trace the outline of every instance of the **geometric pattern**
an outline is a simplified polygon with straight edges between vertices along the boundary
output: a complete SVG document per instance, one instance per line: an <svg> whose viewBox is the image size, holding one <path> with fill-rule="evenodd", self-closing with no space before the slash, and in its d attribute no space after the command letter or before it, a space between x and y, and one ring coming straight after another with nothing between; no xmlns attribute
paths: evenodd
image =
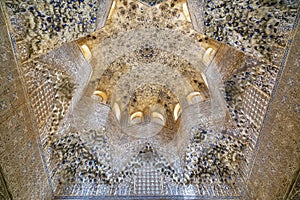
<svg viewBox="0 0 300 200"><path fill-rule="evenodd" d="M253 85L246 88L244 96L243 107L245 114L250 121L258 128L261 126L264 118L264 114L266 111L269 101L269 97L264 93Z"/></svg>

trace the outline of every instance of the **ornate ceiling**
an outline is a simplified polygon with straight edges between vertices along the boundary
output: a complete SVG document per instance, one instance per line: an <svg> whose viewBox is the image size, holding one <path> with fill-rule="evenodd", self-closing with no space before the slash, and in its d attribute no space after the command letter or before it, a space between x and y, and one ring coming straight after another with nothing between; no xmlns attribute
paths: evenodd
<svg viewBox="0 0 300 200"><path fill-rule="evenodd" d="M13 46L24 84L25 92L33 112L35 127L38 132L39 147L53 196L60 198L81 198L95 196L101 198L114 198L118 196L133 198L159 197L168 198L224 198L233 199L242 198L246 192L256 154L261 131L281 68L280 61L285 62L284 49L288 40L292 38L293 24L298 11L297 2L284 2L238 1L208 1L203 3L201 23L194 19L200 20L194 1L176 0L116 0L102 5L107 5L105 26L100 28L99 12L104 10L100 1L65 1L21 2L16 1L6 1L7 16L10 20L9 30L13 33ZM277 21L283 22L282 32L277 34L273 26L278 27ZM260 21L264 25L262 34L258 28ZM282 16L288 11L292 14L283 20ZM246 24L247 20L253 22L253 29ZM229 13L229 7L234 10ZM260 13L265 9L266 14Z"/></svg>

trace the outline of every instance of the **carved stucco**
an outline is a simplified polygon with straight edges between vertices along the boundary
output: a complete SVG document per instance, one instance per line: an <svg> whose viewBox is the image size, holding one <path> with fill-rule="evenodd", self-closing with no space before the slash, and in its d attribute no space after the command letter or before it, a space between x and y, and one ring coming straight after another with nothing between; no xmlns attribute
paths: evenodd
<svg viewBox="0 0 300 200"><path fill-rule="evenodd" d="M280 92L280 88L286 86L294 86L297 73L291 73L286 83L277 85L280 75L291 66L297 67L297 59L289 58L284 69L285 59L280 67L277 60L275 65L253 58L224 45L219 44L192 30L191 25L181 17L175 20L176 25L172 26L173 21L169 11L181 14L181 2L172 7L171 1L166 1L156 6L148 7L139 3L129 1L127 9L124 1L117 1L117 6L103 29L79 41L78 45L87 44L90 48L93 55L89 65L80 53L79 48L75 43L65 45L37 59L26 62L21 65L21 74L25 81L23 85L29 97L28 103L32 108L30 116L39 129L33 128L34 132L41 134L38 140L42 147L37 153L45 158L44 167L50 178L49 185L57 198L75 195L79 198L94 196L113 198L117 195L144 195L155 194L170 198L174 195L197 196L210 196L214 198L225 197L229 199L268 199L281 198L288 193L287 188L294 179L298 158L297 151L292 149L297 145L297 127L289 119L297 120L296 115L281 121L285 125L278 124L278 132L267 121L274 115L277 120L285 114L272 114L273 105L277 105L275 91ZM209 93L207 100L193 105L183 104L182 115L175 126L179 128L177 132L165 128L152 137L138 137L126 133L110 107L90 98L94 90L101 89L101 79L106 76L106 70L123 55L125 61L127 56L148 46L166 52L167 57L181 57L187 59L201 83L206 80ZM116 76L121 78L109 83L117 89L111 90L113 102L121 102L119 93L130 97L142 84L163 85L156 88L168 88L165 92L172 91L179 101L184 102L186 95L196 89L185 70L172 71L169 67L160 63L161 59L147 60L140 62L123 62L130 67L137 65L136 69L144 69L142 79L134 79L142 72L132 69L125 74L116 69ZM58 71L60 75L50 79L50 86L44 85L43 74L32 74L36 79L31 82L26 80L25 69L41 71L47 75L52 74L51 70ZM297 91L288 88L283 92L290 91L291 95L283 95L282 103L297 113ZM40 98L37 102L48 102L48 109L45 115L40 115L40 109L34 104L36 95L30 95L30 86L35 83L42 89L36 89ZM151 180L151 175L158 184L147 192L139 188L148 187L137 180ZM150 102L138 92L138 109L132 103L132 113ZM25 190L16 190L10 175L6 176L13 195L26 194ZM216 51L210 62L204 62L203 57L209 47ZM149 123L133 129L137 133L157 128ZM158 21L147 17L156 15L159 7L159 14L166 12L166 18ZM285 152L289 155L294 153L294 159L284 162L290 156L281 156L281 152ZM178 72L178 88L175 81L165 77L171 77ZM288 131L292 137L281 138L282 131ZM120 17L123 12L130 17L129 22ZM120 107L123 111L130 102L130 98ZM297 57L297 51L292 48L289 55ZM144 7L143 15L138 11L128 11ZM132 91L127 91L126 84L132 84ZM279 141L289 146L278 147ZM296 34L293 45L299 43ZM277 180L283 180L283 185L277 184ZM179 92L184 87L188 88L186 92ZM47 91L52 89L53 95L48 95ZM36 192L41 191L34 186L27 185L34 188ZM154 74L147 80L147 73ZM17 52L22 43L17 43ZM25 67L32 62L34 67ZM161 70L152 70L151 65ZM160 75L165 78L161 79L154 79ZM144 23L141 16L147 16ZM40 61L43 68L37 68ZM270 153L274 157L264 157ZM4 126L1 130L9 130ZM158 170L155 174L150 170ZM266 112L268 117L263 120ZM272 101L268 109L268 102ZM157 25L158 29L151 27ZM9 81L11 76L7 74Z"/></svg>
<svg viewBox="0 0 300 200"><path fill-rule="evenodd" d="M0 58L1 66L1 106L0 116L1 120L0 129L0 154L1 176L1 184L4 183L3 178L5 179L6 185L1 185L1 189L4 189L4 199L10 199L10 195L8 195L6 189L11 193L12 199L47 199L51 198L51 187L48 181L48 177L45 170L40 152L37 130L34 122L30 107L29 102L24 85L22 74L15 60L10 37L3 12L2 7L1 6L0 19L0 33L1 37L0 42L0 50L1 54Z"/></svg>

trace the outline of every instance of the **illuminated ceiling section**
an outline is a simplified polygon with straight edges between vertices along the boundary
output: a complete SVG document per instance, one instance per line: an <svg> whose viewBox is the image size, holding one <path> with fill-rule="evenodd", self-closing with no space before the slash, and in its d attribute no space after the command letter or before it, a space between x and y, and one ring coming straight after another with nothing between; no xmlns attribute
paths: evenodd
<svg viewBox="0 0 300 200"><path fill-rule="evenodd" d="M176 195L206 195L205 191L215 184L214 193L223 196L236 196L241 190L241 179L238 169L239 163L243 161L243 154L238 153L244 144L237 135L231 137L231 130L224 129L224 124L232 124L231 119L223 118L228 111L222 94L219 89L222 85L221 76L215 66L210 65L220 44L193 30L185 1L179 1L147 2L148 6L137 1L114 1L110 16L104 28L79 41L79 44L88 46L92 55L90 61L93 71L88 91L103 91L107 97L106 104L112 108L116 121L107 123L117 123L119 128L108 137L111 145L112 157L111 164L116 172L112 177L117 177L114 187L123 189L124 195L157 195L161 196ZM160 157L154 152L161 153L166 163L162 165L151 164L153 159L159 161ZM214 164L213 155L224 154ZM131 161L139 157L135 152L142 152L140 161ZM158 180L158 186L150 185L151 180ZM200 159L206 160L210 160L200 166ZM126 175L122 178L118 177L119 173ZM225 143L231 147L226 150ZM142 186L139 181L146 182ZM181 190L174 190L177 186ZM88 92L87 96L94 95Z"/></svg>

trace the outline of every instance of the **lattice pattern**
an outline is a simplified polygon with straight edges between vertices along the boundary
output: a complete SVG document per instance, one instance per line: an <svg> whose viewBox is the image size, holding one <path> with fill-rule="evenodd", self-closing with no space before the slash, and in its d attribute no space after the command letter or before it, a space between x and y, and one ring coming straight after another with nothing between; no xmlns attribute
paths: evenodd
<svg viewBox="0 0 300 200"><path fill-rule="evenodd" d="M263 121L264 117L269 101L269 99L267 95L260 90L253 86L251 86L247 88L245 92L244 97L243 107L245 114L249 120L259 128L261 125Z"/></svg>
<svg viewBox="0 0 300 200"><path fill-rule="evenodd" d="M32 93L30 96L35 117L38 123L38 126L41 127L44 123L44 122L47 118L49 114L52 110L52 106L55 96L55 94L51 84L47 83L45 83Z"/></svg>
<svg viewBox="0 0 300 200"><path fill-rule="evenodd" d="M55 81L54 70L50 70L48 66L42 63L36 61L32 61L32 62L22 65L22 68L29 96L31 100L32 107L34 111L34 115L38 124L39 128L43 125L45 121L53 110L52 106L55 99L55 95L57 91L54 87Z"/></svg>
<svg viewBox="0 0 300 200"><path fill-rule="evenodd" d="M135 180L135 194L142 195L157 195L162 194L162 190L161 183L162 182L160 173L156 170L149 166L145 166L139 171L137 176Z"/></svg>

